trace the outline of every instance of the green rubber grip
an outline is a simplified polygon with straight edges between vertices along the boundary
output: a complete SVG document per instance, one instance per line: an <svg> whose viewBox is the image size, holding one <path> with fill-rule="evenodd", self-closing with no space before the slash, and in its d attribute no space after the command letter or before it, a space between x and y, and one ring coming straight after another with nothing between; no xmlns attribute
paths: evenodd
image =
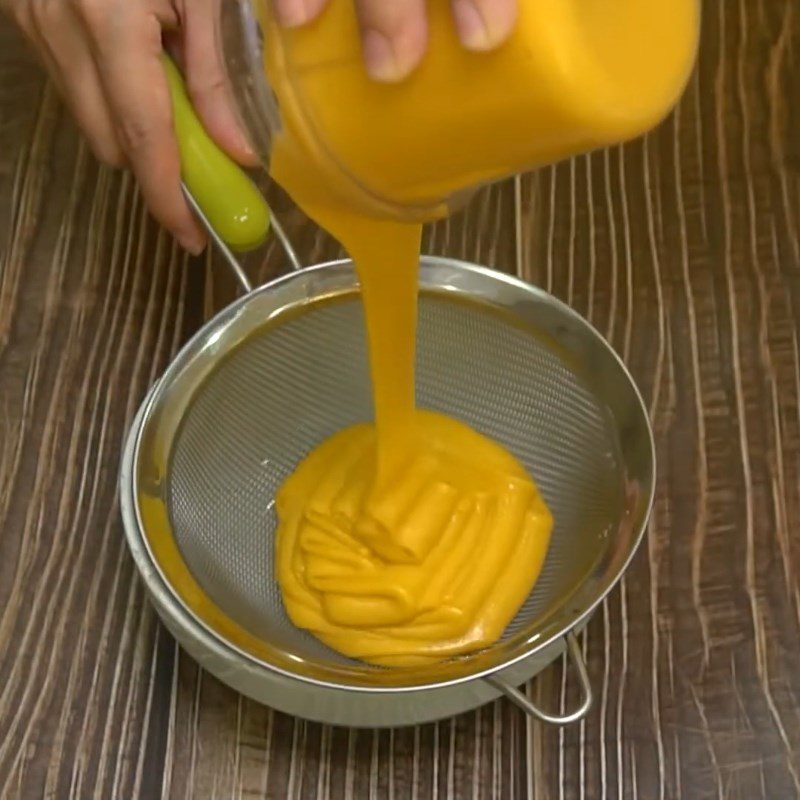
<svg viewBox="0 0 800 800"><path fill-rule="evenodd" d="M235 161L219 148L205 131L190 102L182 76L173 61L165 54L163 58L172 101L174 124L180 155L182 180L218 235L233 250L246 252L262 244L269 232L270 214L265 199L254 183Z"/></svg>

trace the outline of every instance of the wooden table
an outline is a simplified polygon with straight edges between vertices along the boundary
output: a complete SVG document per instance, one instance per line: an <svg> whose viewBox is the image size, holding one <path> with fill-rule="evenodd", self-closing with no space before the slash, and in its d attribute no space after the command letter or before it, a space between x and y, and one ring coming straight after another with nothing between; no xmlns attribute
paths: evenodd
<svg viewBox="0 0 800 800"><path fill-rule="evenodd" d="M505 700L440 724L379 733L333 729L292 719L241 697L198 669L157 622L124 544L116 497L120 442L146 388L219 299L209 293L208 264L188 259L147 219L130 177L97 168L43 76L6 23L0 23L0 793L7 798L538 798L728 798L782 800L800 796L800 8L795 0L707 0L700 65L677 113L646 139L483 191L466 213L430 230L424 248L516 272L567 300L603 332L630 366L649 404L657 439L660 476L650 534L627 575L593 619L582 642L598 697L586 722L563 731L532 724ZM555 708L574 699L574 684L557 664L534 681L532 695ZM337 249L293 212L283 211L305 261L319 261ZM285 266L275 248L249 265L262 280Z"/></svg>

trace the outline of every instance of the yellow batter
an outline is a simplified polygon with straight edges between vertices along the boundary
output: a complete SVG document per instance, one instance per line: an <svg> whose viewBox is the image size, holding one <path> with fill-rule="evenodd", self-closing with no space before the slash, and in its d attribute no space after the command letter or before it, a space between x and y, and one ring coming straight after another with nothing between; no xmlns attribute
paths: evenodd
<svg viewBox="0 0 800 800"><path fill-rule="evenodd" d="M275 149L272 172L310 216L340 240L357 265L366 320L376 424L360 425L340 432L311 452L278 492L277 576L290 620L345 655L381 665L411 665L440 660L485 646L497 640L526 598L542 567L552 526L552 517L523 466L500 446L461 423L439 414L414 409L414 370L420 226L373 220L347 211L319 185L304 192L307 169L285 141Z"/></svg>
<svg viewBox="0 0 800 800"><path fill-rule="evenodd" d="M265 17L267 71L281 107L284 130L273 142L271 173L308 215L342 242L357 266L365 309L376 422L344 430L316 448L285 483L278 494L277 576L291 621L345 655L383 665L425 664L481 648L497 640L528 595L541 569L554 521L523 466L500 446L451 418L414 409L414 361L420 226L380 220L361 214L352 190L336 171L335 162L346 164L360 184L399 202L428 203L463 185L465 176L476 181L640 132L655 123L679 94L693 57L697 23L695 0L525 0L510 43L491 55L468 54L456 43L444 0L431 1L431 47L418 73L396 88L371 83L358 58L358 31L350 0L334 0L319 22L303 30L279 33ZM470 175L473 164L490 162L496 153L494 171ZM391 143L418 155L410 161L396 159ZM644 30L659 33L643 54ZM454 121L472 113L472 126L459 129ZM306 109L296 104L297 90L308 100ZM641 68L650 57L651 71Z"/></svg>
<svg viewBox="0 0 800 800"><path fill-rule="evenodd" d="M411 665L438 660L486 646L498 638L526 598L541 569L552 525L551 515L521 464L500 446L446 416L414 409L414 366L420 227L365 218L344 210L337 201L320 195L324 183L307 195L302 190L306 169L294 160L289 147L275 150L272 174L292 192L299 205L343 243L357 265L366 319L376 423L344 430L319 446L300 464L278 493L277 575L287 613L295 625L308 630L334 649L348 656L383 665Z"/></svg>

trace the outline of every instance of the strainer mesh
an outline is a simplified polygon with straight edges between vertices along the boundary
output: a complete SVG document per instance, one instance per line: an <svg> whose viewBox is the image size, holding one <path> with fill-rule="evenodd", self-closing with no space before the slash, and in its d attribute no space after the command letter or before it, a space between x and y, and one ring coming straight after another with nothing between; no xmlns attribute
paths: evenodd
<svg viewBox="0 0 800 800"><path fill-rule="evenodd" d="M348 663L312 636L296 629L285 615L273 570L274 494L288 473L319 441L343 427L372 417L362 306L357 296L311 304L302 312L254 333L213 371L192 400L172 452L169 491L170 512L177 542L193 576L219 607L250 631L293 655L317 661ZM556 521L543 573L530 596L507 630L505 636L531 628L560 606L604 551L610 527L619 519L622 505L622 481L615 430L608 412L547 341L488 307L439 294L422 295L419 308L417 390L418 405L451 414L505 445L526 465L537 482Z"/></svg>

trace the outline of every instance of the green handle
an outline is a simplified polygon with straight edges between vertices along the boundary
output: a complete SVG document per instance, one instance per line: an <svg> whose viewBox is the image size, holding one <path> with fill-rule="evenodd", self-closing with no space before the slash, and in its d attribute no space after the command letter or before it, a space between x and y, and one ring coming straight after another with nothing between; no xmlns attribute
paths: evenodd
<svg viewBox="0 0 800 800"><path fill-rule="evenodd" d="M180 155L182 180L204 213L217 234L232 250L243 251L255 248L265 240L270 227L270 213L264 197L246 173L225 153L209 137L191 105L182 76L170 58L165 54L163 58L172 101L174 124Z"/></svg>

